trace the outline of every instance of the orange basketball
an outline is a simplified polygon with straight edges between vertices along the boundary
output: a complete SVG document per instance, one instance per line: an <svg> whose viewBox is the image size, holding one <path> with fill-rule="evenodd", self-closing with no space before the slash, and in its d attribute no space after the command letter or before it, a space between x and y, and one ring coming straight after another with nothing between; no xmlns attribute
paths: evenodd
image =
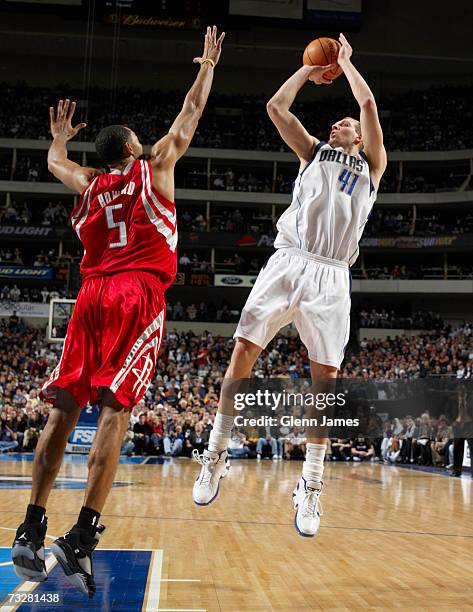
<svg viewBox="0 0 473 612"><path fill-rule="evenodd" d="M303 59L304 65L326 65L337 61L340 44L337 40L326 37L321 37L310 42L304 50ZM327 71L324 73L324 77L332 81L339 77L343 72L342 68L338 64L335 68Z"/></svg>

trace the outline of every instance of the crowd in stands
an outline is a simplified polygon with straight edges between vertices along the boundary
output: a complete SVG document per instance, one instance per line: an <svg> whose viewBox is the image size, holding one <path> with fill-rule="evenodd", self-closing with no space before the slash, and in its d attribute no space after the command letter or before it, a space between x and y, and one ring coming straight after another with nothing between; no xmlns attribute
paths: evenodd
<svg viewBox="0 0 473 612"><path fill-rule="evenodd" d="M133 408L122 448L124 454L152 454L190 457L193 451L202 452L207 443L218 404L219 385L230 355L232 343L208 333L198 336L170 331L167 335L155 378L144 398ZM34 450L48 417L50 406L38 399L38 386L58 360L58 350L47 345L41 331L26 327L19 319L0 323L0 452ZM458 433L465 424L458 415L433 417L426 413L419 416L381 420L375 413L370 418L372 432L350 438L331 438L327 447L327 460L360 462L368 460L453 468L452 475L459 476L462 470L457 458L463 455L463 442ZM422 338L421 342L404 338L404 348L385 341L381 347L363 346L359 359L381 360L389 354L391 361L396 348L406 355L406 343L411 352L425 351L427 367L440 368L446 376L473 378L473 326L466 325L457 329L445 328ZM302 428L295 427L292 431L285 428L271 432L259 428L234 429L229 448L232 458L255 457L259 460L265 457L292 459L302 458L305 452L306 434ZM255 376L308 376L307 353L293 337L278 337L257 361ZM427 375L427 371L406 368L408 375ZM471 432L462 434L472 444ZM458 359L459 353L465 360L465 366ZM399 353L393 360L402 363ZM458 370L448 369L453 363ZM403 377L400 369L395 377ZM352 355L349 365L354 363Z"/></svg>
<svg viewBox="0 0 473 612"><path fill-rule="evenodd" d="M397 210L375 207L371 214L368 222L365 227L363 235L368 236L394 235L411 236L415 231L415 223L413 220L413 212L412 208L406 208Z"/></svg>
<svg viewBox="0 0 473 612"><path fill-rule="evenodd" d="M473 215L467 207L444 210L418 207L415 216L413 207L405 207L401 209L376 206L373 211L364 229L363 237L404 236L414 236L418 237L469 234L473 233ZM274 240L275 223L283 208L277 209L275 219L272 218L270 207L246 207L232 208L212 203L208 217L202 207L181 207L178 218L179 230L183 232L209 232L249 233L258 237L264 235ZM40 226L45 227L67 227L72 209L72 201L65 203L61 201L36 201L34 203L10 201L0 205L0 225Z"/></svg>
<svg viewBox="0 0 473 612"><path fill-rule="evenodd" d="M342 369L342 375L347 378L362 378L366 380L390 380L432 377L445 377L455 379L470 379L473 375L473 325L468 323L453 329L449 326L439 329L426 331L412 337L401 335L384 339L362 339L358 352L347 352Z"/></svg>
<svg viewBox="0 0 473 612"><path fill-rule="evenodd" d="M45 159L44 155L40 157L32 157L26 154L21 154L18 158L12 172L12 180L32 182L50 182L55 180L52 174L48 171L46 159Z"/></svg>
<svg viewBox="0 0 473 612"><path fill-rule="evenodd" d="M375 207L364 230L364 236L398 235L403 236L432 236L473 233L473 214L467 209L458 209L453 211L450 206L445 210L418 209L414 219L412 207L397 210Z"/></svg>
<svg viewBox="0 0 473 612"><path fill-rule="evenodd" d="M378 328L432 330L441 330L444 326L444 322L439 314L423 311L418 311L411 315L401 315L393 309L389 311L384 308L380 309L374 308L369 309L363 308L356 313L359 327L366 328Z"/></svg>
<svg viewBox="0 0 473 612"><path fill-rule="evenodd" d="M442 265L432 267L424 265L412 266L401 265L377 266L373 267L366 263L363 267L353 267L352 272L352 278L371 280L401 280L424 279L469 279L473 278L473 266L467 264L465 255L465 265L448 265L446 268Z"/></svg>
<svg viewBox="0 0 473 612"><path fill-rule="evenodd" d="M68 298L75 298L77 295L73 292L61 287L49 287L43 286L42 288L36 287L20 287L16 284L11 285L4 285L0 291L0 302L5 303L13 303L13 307L15 302L30 302L47 304L53 299Z"/></svg>
<svg viewBox="0 0 473 612"><path fill-rule="evenodd" d="M418 91L378 100L387 150L439 150L468 148L473 140L473 129L468 119L471 115L473 92L472 87L457 87L447 86ZM194 146L280 151L285 149L281 139L267 116L266 107L268 96L230 95L212 93L194 140ZM98 130L109 124L125 124L136 130L143 143L152 143L168 130L183 103L184 92L141 91L130 88L120 90L116 97L117 102L112 113L102 102L110 97L105 89L91 88L90 93L87 139L93 140ZM83 94L64 85L53 89L30 87L24 83L11 84L2 83L3 104L0 113L0 137L49 139L47 115L37 111L55 104L60 95L82 100ZM321 99L308 102L296 102L292 109L309 131L320 137L328 136L329 129L334 120L349 115L358 115L359 109L351 98L330 98L330 105Z"/></svg>
<svg viewBox="0 0 473 612"><path fill-rule="evenodd" d="M12 200L0 206L0 224L9 225L28 225L48 227L63 227L68 224L70 215L72 211L72 203L68 206L61 201L49 201L46 203L36 202L32 205L25 201L21 203Z"/></svg>
<svg viewBox="0 0 473 612"><path fill-rule="evenodd" d="M0 263L6 263L18 265L47 266L52 266L56 268L67 266L74 258L70 253L66 252L59 256L57 252L53 249L47 251L43 249L36 251L35 249L31 250L22 246L22 248L14 247L7 248L5 247L0 249Z"/></svg>
<svg viewBox="0 0 473 612"><path fill-rule="evenodd" d="M216 251L216 259L213 269L210 261L210 257L206 257L205 251L195 252L188 251L183 249L178 261L178 270L181 272L230 272L236 274L257 274L267 257L243 257L237 252L232 253L223 251ZM264 246L271 246L267 244Z"/></svg>
<svg viewBox="0 0 473 612"><path fill-rule="evenodd" d="M274 180L272 162L267 162L264 166L256 167L248 162L248 166L228 166L224 169L205 171L201 168L185 166L176 172L175 183L177 188L221 191L290 194L293 188L293 183L299 170L295 163L277 174ZM379 193L430 193L471 189L470 184L471 175L469 167L459 168L457 172L442 173L442 168L434 163L400 178L394 176L396 165L394 161L388 168L380 183ZM13 180L32 182L52 182L56 180L47 168L46 151L42 156L22 154L13 168L6 167L6 175Z"/></svg>
<svg viewBox="0 0 473 612"><path fill-rule="evenodd" d="M333 461L381 461L387 464L401 464L431 466L452 470L452 476L460 476L462 471L465 438L472 453L473 449L473 418L459 406L451 419L442 414L437 418L431 416L427 411L417 418L409 415L403 418L386 419L382 422L379 416L374 416L375 427L373 433L369 438L362 435L352 438L333 438L328 442L326 460ZM462 400L462 391L459 389L459 404Z"/></svg>
<svg viewBox="0 0 473 612"><path fill-rule="evenodd" d="M172 302L167 301L166 305L167 309L167 320L174 321L200 321L204 322L208 321L225 323L234 322L238 322L240 315L240 311L225 301L217 305L213 303L208 304L204 302L196 303L191 303L187 305L183 305L181 301Z"/></svg>
<svg viewBox="0 0 473 612"><path fill-rule="evenodd" d="M207 332L197 336L190 332L181 333L168 329L158 361L155 377L143 400L134 408L123 448L124 453L154 453L170 455L189 455L195 449L202 450L208 439L208 435L218 404L220 385L233 348L233 341ZM1 421L0 450L31 450L35 445L49 413L49 406L38 399L38 388L57 363L61 346L47 344L43 331L29 327L17 316L0 322L0 417ZM349 379L393 382L432 376L459 381L471 381L473 377L473 324L464 324L456 328L446 327L425 332L414 337L400 336L383 340L363 340L359 348L348 352L340 376ZM456 417L454 413L445 419L426 416L382 423L383 435L372 436L370 441L341 441L351 446L339 447L334 439L328 455L335 459L365 459L373 456L383 460L417 462L427 464L436 462L451 463L446 446L452 435L445 433ZM294 380L311 376L307 351L296 337L279 335L263 352L255 364L254 376L258 378L283 377ZM304 431L280 431L274 444L271 438L257 433L235 431L230 448L232 456L265 455L296 457L304 451ZM407 439L404 452L394 440ZM426 436L431 455L422 441Z"/></svg>

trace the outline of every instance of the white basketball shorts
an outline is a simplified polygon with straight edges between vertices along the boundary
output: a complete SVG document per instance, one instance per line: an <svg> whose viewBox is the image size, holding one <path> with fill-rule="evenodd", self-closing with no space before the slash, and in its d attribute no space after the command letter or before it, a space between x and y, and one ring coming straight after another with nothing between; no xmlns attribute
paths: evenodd
<svg viewBox="0 0 473 612"><path fill-rule="evenodd" d="M294 248L280 248L273 254L260 272L243 309L234 338L245 338L264 349L282 327L294 322L302 341L307 348L309 357L312 361L340 368L350 333L351 278L348 265L344 262L329 259Z"/></svg>

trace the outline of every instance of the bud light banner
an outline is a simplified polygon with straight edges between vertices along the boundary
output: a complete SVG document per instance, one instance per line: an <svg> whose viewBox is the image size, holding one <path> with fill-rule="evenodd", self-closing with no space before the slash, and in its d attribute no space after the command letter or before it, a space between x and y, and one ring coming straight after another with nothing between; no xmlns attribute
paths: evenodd
<svg viewBox="0 0 473 612"><path fill-rule="evenodd" d="M54 279L54 268L51 266L30 266L14 265L0 264L0 277L17 279L22 278L31 279L35 278L44 279Z"/></svg>
<svg viewBox="0 0 473 612"><path fill-rule="evenodd" d="M99 411L97 406L88 406L82 411L78 422L75 428L69 438L66 447L66 452L73 453L88 453L90 449L96 434Z"/></svg>

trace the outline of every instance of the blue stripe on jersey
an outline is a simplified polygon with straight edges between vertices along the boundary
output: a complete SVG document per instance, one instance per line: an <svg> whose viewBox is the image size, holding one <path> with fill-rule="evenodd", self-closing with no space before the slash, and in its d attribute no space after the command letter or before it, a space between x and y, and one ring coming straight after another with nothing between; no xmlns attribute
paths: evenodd
<svg viewBox="0 0 473 612"><path fill-rule="evenodd" d="M359 151L360 156L367 162L369 168L369 162L367 156L365 152L361 150L362 151ZM374 190L375 192L375 188L370 175L369 174L370 186L370 196Z"/></svg>
<svg viewBox="0 0 473 612"><path fill-rule="evenodd" d="M318 151L323 145L328 144L324 141L319 141L319 143L315 146L313 155L311 159L302 171L299 176L300 181L298 182L300 186L301 179L303 174L312 163L314 160ZM302 205L300 201L298 196L296 197L298 204L298 209L296 215L296 230L297 236L299 240L299 248L302 248L302 242L299 233L298 226L298 222L299 212L301 209ZM295 185L295 180L293 183L293 192Z"/></svg>
<svg viewBox="0 0 473 612"><path fill-rule="evenodd" d="M302 205L298 196L296 197L298 204L298 209L296 213L296 230L297 236L299 240L299 248L302 248L302 242L299 234L298 225L298 221L299 213L301 209Z"/></svg>

